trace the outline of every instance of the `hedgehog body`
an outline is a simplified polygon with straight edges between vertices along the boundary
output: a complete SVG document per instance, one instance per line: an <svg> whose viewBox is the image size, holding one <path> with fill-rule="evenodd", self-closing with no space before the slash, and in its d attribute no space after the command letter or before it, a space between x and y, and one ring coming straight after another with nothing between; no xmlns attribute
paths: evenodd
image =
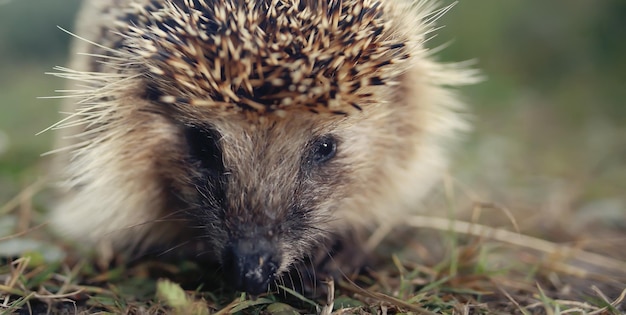
<svg viewBox="0 0 626 315"><path fill-rule="evenodd" d="M56 125L60 136L58 160L62 167L62 197L52 217L52 224L68 236L97 245L103 255L111 251L143 253L193 242L205 243L207 251L202 253L223 264L238 288L255 294L266 290L271 281L320 249L350 234L363 234L378 226L400 220L420 201L446 169L446 144L465 125L458 112L460 104L448 87L473 82L472 72L435 62L423 45L442 10L430 1L319 0L101 0L86 2L76 26L75 54L71 67L60 74L73 81L74 98L65 105L71 115Z"/></svg>

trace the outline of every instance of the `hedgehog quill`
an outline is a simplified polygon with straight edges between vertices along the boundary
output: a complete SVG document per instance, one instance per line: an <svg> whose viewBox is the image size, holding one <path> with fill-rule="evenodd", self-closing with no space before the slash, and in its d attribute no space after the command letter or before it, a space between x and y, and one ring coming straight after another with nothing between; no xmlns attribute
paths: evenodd
<svg viewBox="0 0 626 315"><path fill-rule="evenodd" d="M76 27L71 67L56 74L70 80L71 87L64 110L71 114L53 127L59 134L57 157L61 197L50 221L63 235L93 245L104 258L114 252L134 256L161 250L178 251L190 244L202 244L206 250L194 254L206 256L222 264L225 275L238 289L256 295L267 291L274 282L304 260L318 260L337 244L347 243L366 252L363 238L378 226L401 221L429 191L446 170L446 146L466 125L459 111L463 108L451 88L476 81L475 72L453 64L438 63L423 45L436 29L435 21L449 9L431 1L351 0L101 0L84 2ZM365 261L353 261L350 265L323 264L316 266L318 274L335 276L358 269Z"/></svg>

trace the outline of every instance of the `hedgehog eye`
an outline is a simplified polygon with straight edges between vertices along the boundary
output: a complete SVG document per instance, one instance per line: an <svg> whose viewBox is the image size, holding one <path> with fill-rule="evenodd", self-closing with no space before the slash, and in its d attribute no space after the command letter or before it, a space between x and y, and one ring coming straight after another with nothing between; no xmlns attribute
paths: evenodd
<svg viewBox="0 0 626 315"><path fill-rule="evenodd" d="M333 158L336 154L337 146L337 141L333 136L327 135L316 140L313 145L312 161L317 164L322 164Z"/></svg>
<svg viewBox="0 0 626 315"><path fill-rule="evenodd" d="M207 171L215 175L219 175L223 171L224 167L222 160L222 155L220 147L218 143L219 135L217 131L207 128L193 126L186 128L185 133L186 138L189 148L189 153L192 158L200 163L200 166Z"/></svg>

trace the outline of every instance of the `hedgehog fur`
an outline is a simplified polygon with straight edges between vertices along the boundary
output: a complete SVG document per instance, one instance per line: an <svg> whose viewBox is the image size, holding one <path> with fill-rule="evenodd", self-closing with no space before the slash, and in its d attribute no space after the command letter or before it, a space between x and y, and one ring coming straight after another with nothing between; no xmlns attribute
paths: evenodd
<svg viewBox="0 0 626 315"><path fill-rule="evenodd" d="M65 110L71 114L53 127L59 132L58 157L61 196L50 222L66 236L95 246L103 257L118 252L134 255L163 249L174 250L191 242L204 244L207 250L200 253L224 265L237 288L252 293L264 292L275 279L317 252L350 235L366 235L378 226L399 223L417 205L446 170L446 148L455 135L466 127L453 87L476 82L475 72L456 65L436 62L424 44L436 29L435 21L448 10L431 1L365 0L102 0L85 2L77 23L71 68L59 68L59 75L72 81Z"/></svg>

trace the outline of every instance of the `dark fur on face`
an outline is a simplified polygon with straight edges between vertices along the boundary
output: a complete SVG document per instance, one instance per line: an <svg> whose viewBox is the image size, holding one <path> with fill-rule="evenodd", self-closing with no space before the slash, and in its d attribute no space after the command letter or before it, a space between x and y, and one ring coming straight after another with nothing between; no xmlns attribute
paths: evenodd
<svg viewBox="0 0 626 315"><path fill-rule="evenodd" d="M333 232L327 221L332 220L332 201L342 198L342 186L347 184L349 168L341 158L341 140L331 133L321 133L309 122L305 113L304 120L294 116L292 120L279 119L268 126L254 125L249 128L241 128L249 124L218 120L211 125L196 125L180 122L182 142L186 143L184 157L180 164L180 171L171 174L185 174L182 178L172 179L184 216L198 228L196 232L202 240L210 243L215 255L227 269L240 288L250 292L260 293L266 290L269 281L303 258ZM245 275L254 269L270 265L261 271L266 272L256 287ZM259 266L258 260L265 261Z"/></svg>

